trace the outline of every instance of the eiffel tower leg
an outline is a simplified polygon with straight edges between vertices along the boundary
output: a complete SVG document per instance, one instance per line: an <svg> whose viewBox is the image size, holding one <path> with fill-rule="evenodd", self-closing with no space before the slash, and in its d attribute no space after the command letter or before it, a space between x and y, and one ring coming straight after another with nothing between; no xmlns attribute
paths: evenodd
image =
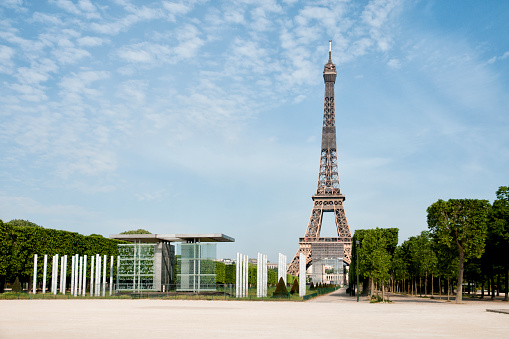
<svg viewBox="0 0 509 339"><path fill-rule="evenodd" d="M350 264L351 259L351 233L345 213L344 208L342 201L335 201L334 210L336 226L337 226L338 237L343 238L349 238L350 242L344 242L344 262Z"/></svg>
<svg viewBox="0 0 509 339"><path fill-rule="evenodd" d="M302 253L306 256L306 269L308 268L311 263L311 249L310 245L306 246L306 245L299 244L299 249L293 259L288 268L287 273L294 276L298 276L299 272L299 254Z"/></svg>
<svg viewBox="0 0 509 339"><path fill-rule="evenodd" d="M299 253L304 253L306 256L306 269L311 263L311 244L306 244L307 241L315 239L319 237L321 228L323 212L323 205L321 201L315 201L313 205L312 211L306 231L304 241L299 241L299 249L293 259L288 268L287 273L292 275L297 276L299 272Z"/></svg>

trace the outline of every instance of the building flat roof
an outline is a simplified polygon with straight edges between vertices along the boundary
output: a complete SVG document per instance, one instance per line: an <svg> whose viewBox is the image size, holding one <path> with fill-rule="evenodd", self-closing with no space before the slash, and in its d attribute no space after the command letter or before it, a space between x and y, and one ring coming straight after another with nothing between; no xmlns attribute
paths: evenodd
<svg viewBox="0 0 509 339"><path fill-rule="evenodd" d="M226 235L219 233L214 234L114 234L109 236L109 238L114 239L133 242L138 241L144 243L154 243L166 241L169 242L235 242L235 239Z"/></svg>

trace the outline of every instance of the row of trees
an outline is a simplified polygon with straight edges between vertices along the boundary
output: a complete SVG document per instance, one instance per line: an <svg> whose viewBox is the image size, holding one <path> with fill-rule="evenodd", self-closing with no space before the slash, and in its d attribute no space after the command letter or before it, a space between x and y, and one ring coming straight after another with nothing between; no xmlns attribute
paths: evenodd
<svg viewBox="0 0 509 339"><path fill-rule="evenodd" d="M397 246L397 229L381 229L357 230L353 237L352 260L349 273L351 286L355 286L358 259L363 292L373 294L375 284L380 286L383 294L387 284L392 291L418 294L449 293L455 286L457 303L462 301L464 281L466 281L469 293L472 285L475 292L480 285L483 297L486 286L493 299L503 284L506 301L508 297L509 267L509 187L502 186L496 192L497 198L492 205L487 200L465 199L438 200L427 209L428 231L423 231L420 235L412 237Z"/></svg>
<svg viewBox="0 0 509 339"><path fill-rule="evenodd" d="M85 236L78 233L44 228L25 220L12 220L6 224L0 219L0 294L4 291L6 282L13 282L18 278L21 283L32 283L32 279L34 266L34 254L38 254L41 256L45 254L51 257L56 254L71 256L75 254L92 256L90 255L101 254L111 256L117 256L117 245L122 242L102 237L101 235L93 234L89 236ZM42 278L43 274L43 265L38 264L38 279ZM48 271L51 272L51 260L48 261ZM70 276L70 267L68 273Z"/></svg>

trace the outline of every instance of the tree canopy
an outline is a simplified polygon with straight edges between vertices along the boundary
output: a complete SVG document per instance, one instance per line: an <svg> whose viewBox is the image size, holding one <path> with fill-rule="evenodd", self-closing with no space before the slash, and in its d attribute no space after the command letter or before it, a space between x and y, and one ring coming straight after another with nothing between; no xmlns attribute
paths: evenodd
<svg viewBox="0 0 509 339"><path fill-rule="evenodd" d="M152 234L152 233L144 229L136 229L138 230L133 230L125 231L119 234Z"/></svg>
<svg viewBox="0 0 509 339"><path fill-rule="evenodd" d="M434 203L427 209L428 215L428 227L439 243L451 248L457 248L459 260L458 269L458 281L456 299L457 303L462 301L462 290L464 263L470 258L480 258L484 251L487 232L488 213L490 206L488 200L466 199L451 199L447 201L440 200Z"/></svg>

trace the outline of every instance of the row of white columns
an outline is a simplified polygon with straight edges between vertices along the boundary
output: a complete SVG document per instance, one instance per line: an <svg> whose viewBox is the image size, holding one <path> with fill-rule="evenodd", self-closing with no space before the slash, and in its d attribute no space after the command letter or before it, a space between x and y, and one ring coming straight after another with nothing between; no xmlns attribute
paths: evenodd
<svg viewBox="0 0 509 339"><path fill-rule="evenodd" d="M248 283L248 256L237 252L236 273L236 297L247 297ZM267 256L258 252L257 263L257 297L267 297ZM299 253L299 296L304 296L306 293L306 257L303 253ZM282 277L286 285L287 279L286 272L287 262L286 264L287 257L279 252L278 265L278 281Z"/></svg>
<svg viewBox="0 0 509 339"><path fill-rule="evenodd" d="M91 257L90 278L90 296L105 296L106 290L106 280L107 258L106 254L102 257L98 254ZM85 296L87 283L86 278L87 274L87 255L81 256L77 254L72 256L71 267L71 283L70 294L76 296L80 295ZM53 255L50 292L56 295L59 289L61 294L65 294L67 283L67 255L61 256L60 261L60 287L58 283L59 254ZM37 278L37 271L38 255L34 253L33 293L36 294ZM46 293L47 271L47 266L48 256L44 254L43 281L42 293ZM110 262L109 296L113 294L113 267L114 257L111 255Z"/></svg>
<svg viewBox="0 0 509 339"><path fill-rule="evenodd" d="M248 255L242 255L241 253L237 253L236 272L236 297L248 297Z"/></svg>
<svg viewBox="0 0 509 339"><path fill-rule="evenodd" d="M258 298L263 297L267 297L267 255L262 254L258 252L257 265L257 296Z"/></svg>
<svg viewBox="0 0 509 339"><path fill-rule="evenodd" d="M279 253L278 260L278 283L281 277L282 278L286 286L287 283L287 257L281 253Z"/></svg>

